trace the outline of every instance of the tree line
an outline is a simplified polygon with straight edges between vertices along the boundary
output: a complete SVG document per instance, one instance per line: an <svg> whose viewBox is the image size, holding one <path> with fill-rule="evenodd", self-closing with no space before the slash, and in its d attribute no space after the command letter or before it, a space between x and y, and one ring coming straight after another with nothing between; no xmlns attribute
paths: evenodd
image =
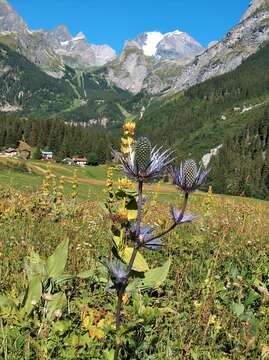
<svg viewBox="0 0 269 360"><path fill-rule="evenodd" d="M119 148L119 131L115 130L109 132L100 127L85 127L78 125L67 124L63 120L55 119L24 119L1 115L0 120L0 147L3 149L9 147L16 147L19 140L24 139L30 146L42 149L52 150L55 154L57 161L75 155L81 155L85 156L89 159L94 159L99 163L103 163L111 159L111 148Z"/></svg>

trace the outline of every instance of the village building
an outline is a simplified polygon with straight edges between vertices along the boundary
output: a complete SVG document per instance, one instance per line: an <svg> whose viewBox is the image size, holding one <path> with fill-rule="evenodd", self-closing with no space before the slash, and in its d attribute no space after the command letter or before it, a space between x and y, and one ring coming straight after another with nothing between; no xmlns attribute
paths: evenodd
<svg viewBox="0 0 269 360"><path fill-rule="evenodd" d="M3 151L2 155L6 157L15 157L19 154L18 153L17 149L11 148L6 149L5 151Z"/></svg>
<svg viewBox="0 0 269 360"><path fill-rule="evenodd" d="M86 166L88 162L87 158L80 156L76 156L72 157L73 164L76 165L83 167L85 167Z"/></svg>
<svg viewBox="0 0 269 360"><path fill-rule="evenodd" d="M68 157L64 159L63 158L62 162L69 165L74 165L74 162L72 158Z"/></svg>
<svg viewBox="0 0 269 360"><path fill-rule="evenodd" d="M41 150L41 158L44 160L52 160L53 158L53 152L51 151L45 151Z"/></svg>

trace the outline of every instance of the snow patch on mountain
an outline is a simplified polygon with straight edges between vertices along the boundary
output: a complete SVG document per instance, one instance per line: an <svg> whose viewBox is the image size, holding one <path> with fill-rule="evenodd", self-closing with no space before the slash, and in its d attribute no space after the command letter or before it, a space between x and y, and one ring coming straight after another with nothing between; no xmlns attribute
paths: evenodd
<svg viewBox="0 0 269 360"><path fill-rule="evenodd" d="M79 33L74 37L71 39L70 40L61 42L62 47L63 46L66 46L73 42L79 41L83 41L86 40L86 36L81 32Z"/></svg>
<svg viewBox="0 0 269 360"><path fill-rule="evenodd" d="M155 55L157 51L157 47L159 43L163 38L164 36L162 33L158 32L149 32L147 33L147 37L145 43L145 44L142 48L145 55L148 56L155 56Z"/></svg>
<svg viewBox="0 0 269 360"><path fill-rule="evenodd" d="M174 30L176 31L166 33L164 36L169 36L178 35L182 35L183 33L183 32L179 30Z"/></svg>

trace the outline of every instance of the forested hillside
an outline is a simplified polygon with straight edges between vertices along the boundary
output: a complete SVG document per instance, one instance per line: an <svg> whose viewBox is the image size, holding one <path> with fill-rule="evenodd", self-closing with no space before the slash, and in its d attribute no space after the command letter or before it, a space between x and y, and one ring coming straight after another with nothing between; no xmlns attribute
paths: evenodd
<svg viewBox="0 0 269 360"><path fill-rule="evenodd" d="M53 150L56 156L56 159L61 160L67 156L78 155L84 155L89 159L95 159L98 163L102 163L111 158L111 147L118 147L119 138L118 134L114 134L113 131L108 132L99 127L85 128L81 126L73 126L65 124L64 120L54 119L29 119L11 118L3 115L0 119L0 148L15 147L18 141L23 138L33 147Z"/></svg>
<svg viewBox="0 0 269 360"><path fill-rule="evenodd" d="M269 101L269 44L266 44L259 52L251 57L235 70L227 74L207 81L191 88L184 93L177 94L168 99L164 99L160 102L156 102L148 108L143 117L138 123L139 132L150 136L156 142L163 143L174 147L181 157L186 157L190 156L199 159L211 149L223 144L224 146L220 156L219 165L215 172L214 182L219 192L230 192L234 194L244 193L262 197L268 196L268 174L265 169L268 162L268 135L269 121L268 117ZM255 169L255 174L245 174L249 167ZM245 135L249 133L247 141Z"/></svg>
<svg viewBox="0 0 269 360"><path fill-rule="evenodd" d="M234 194L236 195L241 194L254 197L263 198L269 198L269 105L255 112L255 118L242 132L226 141L223 147L216 158L212 162L212 172L210 176L214 187L217 192L222 193Z"/></svg>
<svg viewBox="0 0 269 360"><path fill-rule="evenodd" d="M206 153L210 149L222 143L229 135L234 135L243 129L252 116L246 116L247 112L247 108L261 104L268 101L269 91L269 74L268 70L269 62L269 45L267 44L264 48L247 60L239 67L235 70L222 76L207 81L201 84L195 86L184 92L175 95L167 99L164 98L154 103L147 110L142 118L138 123L139 132L150 134L155 141L174 145L181 154L191 154L194 156L200 157Z"/></svg>
<svg viewBox="0 0 269 360"><path fill-rule="evenodd" d="M106 80L96 73L84 73L80 71L74 70L67 66L64 67L64 77L59 79L55 79L42 71L35 65L22 56L5 45L0 43L0 112L12 111L21 116L33 116L39 118L60 117L69 121L84 122L109 125L122 123L126 116L123 110L125 105L127 106L132 99L132 95L127 92L108 84Z"/></svg>

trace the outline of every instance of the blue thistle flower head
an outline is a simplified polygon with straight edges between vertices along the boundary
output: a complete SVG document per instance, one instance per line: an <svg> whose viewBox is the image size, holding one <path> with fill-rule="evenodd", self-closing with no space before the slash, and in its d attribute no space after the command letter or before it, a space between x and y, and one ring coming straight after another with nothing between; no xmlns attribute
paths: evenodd
<svg viewBox="0 0 269 360"><path fill-rule="evenodd" d="M150 225L141 226L140 228L140 232L139 239L136 239L136 223L132 223L131 234L131 240L136 241L134 242L144 243L144 247L151 250L159 250L162 248L163 244L161 238L157 238L151 241L149 241L155 229L155 227Z"/></svg>
<svg viewBox="0 0 269 360"><path fill-rule="evenodd" d="M191 159L180 163L179 169L174 169L172 175L173 179L173 183L182 191L186 193L190 193L195 191L202 185L203 185L210 171L211 170L204 170L202 166L198 169L196 162Z"/></svg>
<svg viewBox="0 0 269 360"><path fill-rule="evenodd" d="M134 148L130 149L130 153L127 158L124 154L120 154L119 158L122 165L122 169L128 178L135 181L142 181L149 182L157 180L162 176L164 171L171 163L174 159L172 157L172 151L168 150L162 152L162 148L152 147L150 142L147 138L143 137L138 139Z"/></svg>
<svg viewBox="0 0 269 360"><path fill-rule="evenodd" d="M180 209L173 207L171 210L172 214L173 222L179 225L180 224L191 222L195 219L196 219L196 216L190 213L186 213L182 214L182 211Z"/></svg>

